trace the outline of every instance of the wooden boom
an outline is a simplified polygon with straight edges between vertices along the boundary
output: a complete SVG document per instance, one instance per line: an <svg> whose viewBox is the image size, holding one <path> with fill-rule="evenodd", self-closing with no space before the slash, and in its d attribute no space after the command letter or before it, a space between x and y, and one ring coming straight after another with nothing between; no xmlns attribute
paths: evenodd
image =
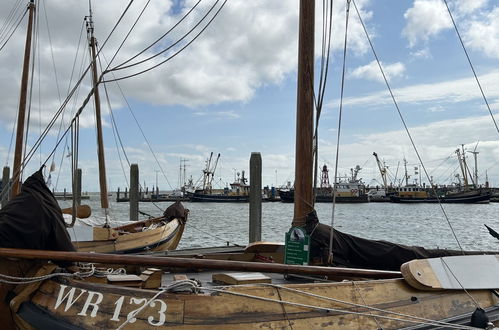
<svg viewBox="0 0 499 330"><path fill-rule="evenodd" d="M311 275L317 275L370 278L375 279L399 278L403 276L397 271L390 271L334 267L291 265L286 264L215 260L192 259L168 257L157 257L141 255L121 255L96 253L56 251L25 249L0 248L0 256L27 259L58 260L78 262L85 262L115 264L126 265L137 265L161 267L234 270L241 271L252 271L272 273Z"/></svg>

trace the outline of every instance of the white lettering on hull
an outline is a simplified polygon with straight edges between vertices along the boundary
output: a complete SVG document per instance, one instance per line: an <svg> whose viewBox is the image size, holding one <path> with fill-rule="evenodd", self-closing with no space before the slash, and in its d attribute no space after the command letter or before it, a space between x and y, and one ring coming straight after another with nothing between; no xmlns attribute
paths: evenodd
<svg viewBox="0 0 499 330"><path fill-rule="evenodd" d="M90 291L83 289L72 287L66 292L69 286L61 284L59 290L57 298L54 306L54 310L61 308L66 312L74 307L76 309L75 303L79 301L83 301L83 307L76 315L85 317L89 317L95 318L99 312L99 306L106 298L102 293L94 291ZM140 298L130 297L127 302L126 296L120 296L114 303L114 312L109 320L116 322L125 322L120 317L124 304L132 305L135 307L126 316L127 323L133 323L137 321L136 316L148 306L156 310L156 315L147 315L147 322L153 326L161 326L165 324L166 318L167 305L162 299L155 299L149 302L147 298ZM77 290L79 290L79 294L75 297Z"/></svg>

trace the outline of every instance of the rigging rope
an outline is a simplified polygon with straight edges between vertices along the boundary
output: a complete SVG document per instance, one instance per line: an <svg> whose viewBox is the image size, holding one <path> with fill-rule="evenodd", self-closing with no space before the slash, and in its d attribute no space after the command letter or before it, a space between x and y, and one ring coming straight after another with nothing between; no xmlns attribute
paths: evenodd
<svg viewBox="0 0 499 330"><path fill-rule="evenodd" d="M479 88L483 99L486 105L493 122L498 133L499 133L499 128L486 97L483 90L475 70L467 51L463 41L456 24L452 14L448 5L447 0L443 0L444 2L452 22L455 30L460 42L467 59L474 76L475 79Z"/></svg>
<svg viewBox="0 0 499 330"><path fill-rule="evenodd" d="M174 25L166 32L160 37L150 45L129 59L113 68L113 69L117 69L130 62L134 59L141 55L148 50L158 43L160 41L178 26L184 19L188 17L193 10L198 6L201 1L202 0L198 0L198 2Z"/></svg>
<svg viewBox="0 0 499 330"><path fill-rule="evenodd" d="M157 53L153 55L135 63L128 65L124 65L132 60L132 59L137 57L139 55L136 55L130 59L119 65L109 71L116 71L128 68L147 62L171 49L172 48L183 40L195 30L206 18L216 6L220 0L216 0L216 1L210 8L206 14L186 33L179 39L173 43L168 47ZM186 16L185 16L180 20L168 31L162 37L155 41L152 45L148 46L145 50L142 51L138 54L141 54L153 46L157 43L180 23ZM198 3L193 7L189 13L199 4L199 0Z"/></svg>
<svg viewBox="0 0 499 330"><path fill-rule="evenodd" d="M459 329L478 329L473 327L455 324L408 315L387 310L379 309L373 307L339 300L332 298L316 295L306 292L298 291L307 295L314 296L328 300L335 301L349 305L352 305L366 309L394 315L399 317L395 317L383 315L376 315L377 318L416 324L422 324L434 326L444 326L448 328ZM372 317L372 314L363 312L359 312L343 309L318 306L294 302L274 299L231 291L223 289L206 287L200 287L201 290L214 291L212 292L224 293L236 296L254 299L269 302L310 309L321 310L327 312L333 312L361 316ZM278 287L282 289L293 290L293 289L283 286ZM278 285L270 284L261 284L275 287Z"/></svg>
<svg viewBox="0 0 499 330"><path fill-rule="evenodd" d="M20 24L23 20L28 11L27 9L22 16L20 18L18 22L14 28L11 32L6 38L6 39L0 47L0 51L4 50L3 49L7 44L11 38L12 36L15 32Z"/></svg>
<svg viewBox="0 0 499 330"><path fill-rule="evenodd" d="M346 10L344 43L343 56L342 74L340 96L339 115L338 119L337 140L336 150L335 169L334 173L333 194L332 214L331 221L331 229L330 234L328 263L332 265L333 259L333 246L334 226L335 214L336 198L337 184L339 157L340 142L341 132L341 128L343 105L344 85L345 79L346 65L346 61L348 34L349 15L350 9L350 0L347 0Z"/></svg>
<svg viewBox="0 0 499 330"><path fill-rule="evenodd" d="M133 74L116 78L109 80L103 81L106 82L117 81L126 79L134 77L142 74L152 70L162 65L170 60L179 54L193 43L211 24L218 15L228 0L225 0L220 7L215 13L214 15L208 22L194 38L176 52L162 61L146 69ZM114 70L107 70L102 74L105 74Z"/></svg>
<svg viewBox="0 0 499 330"><path fill-rule="evenodd" d="M403 125L411 143L414 150L426 176L427 180L431 182L429 175L423 162L419 152L417 148L407 125L393 93L380 61L374 48L374 46L369 35L356 4L355 0L351 0L353 3L358 16L360 22L363 28L365 34L377 63L392 100ZM432 189L438 201L438 204L450 228L456 242L460 250L464 255L464 250L460 243L448 216L440 200L440 199L436 193L435 189L432 184L431 190Z"/></svg>

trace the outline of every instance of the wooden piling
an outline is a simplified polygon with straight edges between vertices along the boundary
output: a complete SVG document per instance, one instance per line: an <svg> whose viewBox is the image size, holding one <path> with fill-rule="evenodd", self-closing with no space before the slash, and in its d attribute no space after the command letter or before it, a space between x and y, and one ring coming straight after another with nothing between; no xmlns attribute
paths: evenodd
<svg viewBox="0 0 499 330"><path fill-rule="evenodd" d="M2 181L1 200L1 205L2 207L6 205L9 200L9 196L10 174L10 169L7 165L3 168Z"/></svg>
<svg viewBox="0 0 499 330"><path fill-rule="evenodd" d="M261 226L262 204L262 160L260 152L252 152L250 159L250 194L249 199L250 203L249 208L249 243L261 241Z"/></svg>
<svg viewBox="0 0 499 330"><path fill-rule="evenodd" d="M82 170L78 168L75 173L75 185L73 193L74 195L73 197L75 202L77 206L81 205L81 201L82 181Z"/></svg>
<svg viewBox="0 0 499 330"><path fill-rule="evenodd" d="M139 169L137 164L132 164L130 168L130 189L129 193L130 213L130 221L137 221L138 219L139 194Z"/></svg>

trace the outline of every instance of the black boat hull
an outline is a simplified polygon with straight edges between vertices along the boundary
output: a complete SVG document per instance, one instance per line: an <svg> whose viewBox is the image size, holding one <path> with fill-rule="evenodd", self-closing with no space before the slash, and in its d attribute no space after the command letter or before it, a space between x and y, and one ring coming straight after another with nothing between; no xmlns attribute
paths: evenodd
<svg viewBox="0 0 499 330"><path fill-rule="evenodd" d="M431 198L417 198L405 197L391 196L390 198L391 202L398 203L405 203L409 204L420 203L438 203L440 200L440 203L489 203L491 195L489 194L478 194L480 195L462 196L458 196L454 197L450 196L445 196L439 199L430 197Z"/></svg>

